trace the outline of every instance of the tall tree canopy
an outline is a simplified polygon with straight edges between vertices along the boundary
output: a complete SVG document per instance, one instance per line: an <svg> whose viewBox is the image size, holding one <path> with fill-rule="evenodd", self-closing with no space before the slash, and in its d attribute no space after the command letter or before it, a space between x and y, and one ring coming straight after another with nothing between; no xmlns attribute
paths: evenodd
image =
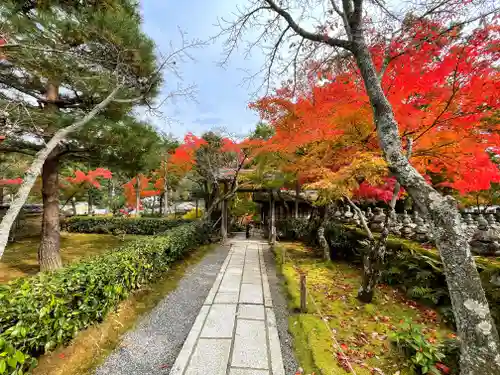
<svg viewBox="0 0 500 375"><path fill-rule="evenodd" d="M413 138L412 164L425 176L440 175L439 186L448 186L463 193L487 189L493 183L500 181L500 170L490 157L489 152L500 153L500 125L484 122L491 117L500 104L500 83L498 70L490 63L500 56L491 38L497 31L494 27L479 27L468 39L460 39L456 33L443 33L445 26L437 22L410 21L400 38L391 41L390 49L394 55L401 55L387 66L381 83L393 108L400 127L401 136ZM316 67L312 68L306 87L299 94L288 85L251 105L276 128L276 135L265 144L264 150L294 153L300 149L303 155L297 159L299 166L316 188L328 188L335 191L341 196L347 192L355 193L359 185L351 176L363 181L375 171L380 177L388 174L376 136L371 105L360 77L359 70L351 64L345 64L333 71L330 69L318 74ZM375 65L381 68L385 45L375 43L371 48ZM418 40L420 48L404 53L408 45L415 45ZM377 178L372 182L378 182L389 191L392 184L386 185L384 180Z"/></svg>
<svg viewBox="0 0 500 375"><path fill-rule="evenodd" d="M79 129L90 120L94 120L90 127L105 123L113 123L126 115L134 103L146 103L155 96L160 79L159 68L154 54L153 43L141 30L137 3L129 0L113 0L84 3L60 1L36 2L7 1L0 4L0 15L3 21L1 31L4 42L1 46L2 56L0 63L0 104L4 125L1 132L7 139L2 143L0 152L38 153L27 173L19 192L20 196L2 221L0 248L2 253L11 222L22 203L21 196L26 196L39 171L38 165L43 163L42 177L44 208L42 231L42 240L39 251L39 261L42 269L60 268L61 260L59 254L59 230L58 173L60 161L64 155L81 152L85 147L78 138L67 138L70 130L80 130L80 135L85 133L88 128Z"/></svg>
<svg viewBox="0 0 500 375"><path fill-rule="evenodd" d="M174 166L174 170L187 176L195 182L203 193L205 202L206 210L205 214L209 216L221 201L231 197L235 194L238 187L238 179L239 173L243 166L248 160L249 151L245 143L240 143L211 131L204 133L200 138L190 133L186 135L184 141L175 151L172 156L171 161ZM226 184L226 190L224 190L223 184Z"/></svg>

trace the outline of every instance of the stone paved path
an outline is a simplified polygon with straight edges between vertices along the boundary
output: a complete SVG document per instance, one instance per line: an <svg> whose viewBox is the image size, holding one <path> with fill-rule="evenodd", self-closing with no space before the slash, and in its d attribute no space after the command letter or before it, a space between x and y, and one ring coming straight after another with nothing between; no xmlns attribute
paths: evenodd
<svg viewBox="0 0 500 375"><path fill-rule="evenodd" d="M171 370L170 375L284 375L284 370L280 344L264 260L262 252L269 251L267 244L253 240L246 240L242 237L236 237L230 241L231 247L228 255L215 281Z"/></svg>

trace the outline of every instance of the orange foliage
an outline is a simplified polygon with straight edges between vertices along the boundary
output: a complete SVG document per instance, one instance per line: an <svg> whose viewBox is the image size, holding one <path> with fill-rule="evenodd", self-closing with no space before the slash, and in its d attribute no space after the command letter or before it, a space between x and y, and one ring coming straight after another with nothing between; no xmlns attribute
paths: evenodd
<svg viewBox="0 0 500 375"><path fill-rule="evenodd" d="M151 189L150 183L151 179L141 174L137 177L133 177L130 181L123 185L124 189L124 193L126 200L127 206L132 207L136 207L136 197L137 181L139 181L139 185L140 197L142 198L160 195L162 191L155 189Z"/></svg>
<svg viewBox="0 0 500 375"><path fill-rule="evenodd" d="M500 57L498 25L477 29L468 40L459 39L458 31L442 34L440 24L422 21L411 25L403 36L393 41L390 47L394 60L388 65L382 80L382 85L391 104L402 136L410 136L414 142L411 163L423 174L440 174L447 182L443 184L465 193L489 188L491 182L500 182L500 172L486 152L500 153L500 124L488 124L483 120L492 117L500 104L500 72L493 67ZM261 117L275 127L277 134L260 148L261 152L279 152L288 155L294 162L293 167L309 181L317 181L348 166L361 155L382 156L378 144L371 106L358 70L350 65L334 72L326 72L322 77L309 77L309 89L298 94L287 87L277 90L274 95L267 96L250 105L259 112ZM376 66L381 67L385 45L373 45L372 52Z"/></svg>

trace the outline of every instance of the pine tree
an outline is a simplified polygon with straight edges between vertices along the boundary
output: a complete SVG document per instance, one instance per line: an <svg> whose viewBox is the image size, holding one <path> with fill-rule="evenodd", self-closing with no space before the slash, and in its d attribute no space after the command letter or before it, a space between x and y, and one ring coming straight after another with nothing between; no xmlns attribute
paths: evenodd
<svg viewBox="0 0 500 375"><path fill-rule="evenodd" d="M131 0L75 1L29 1L21 2L8 0L0 5L0 16L3 20L0 68L0 107L5 125L1 132L7 137L2 145L4 151L41 153L56 133L62 129L67 129L83 116L83 122L93 115L93 124L88 124L80 133L61 142L48 154L42 168L43 201L44 207L41 244L39 250L39 262L42 270L59 268L61 264L59 249L59 199L58 173L61 160L65 155L82 151L82 144L77 140L88 128L100 123L111 123L129 112L136 98L143 103L155 96L159 82L153 42L140 30L141 21L136 2ZM39 171L35 169L27 172L25 179L34 180ZM0 242L0 255L4 247ZM2 221L2 236L5 228Z"/></svg>

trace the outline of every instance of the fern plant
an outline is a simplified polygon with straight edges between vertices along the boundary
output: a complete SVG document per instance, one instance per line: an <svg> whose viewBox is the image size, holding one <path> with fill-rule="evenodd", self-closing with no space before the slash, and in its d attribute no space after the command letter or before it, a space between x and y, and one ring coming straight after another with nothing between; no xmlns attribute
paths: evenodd
<svg viewBox="0 0 500 375"><path fill-rule="evenodd" d="M390 338L393 343L405 356L408 360L409 368L412 374L419 375L431 374L442 375L438 367L442 367L442 362L445 357L441 344L433 344L428 341L422 333L422 327L409 322L405 322L400 326L398 331L391 333Z"/></svg>

